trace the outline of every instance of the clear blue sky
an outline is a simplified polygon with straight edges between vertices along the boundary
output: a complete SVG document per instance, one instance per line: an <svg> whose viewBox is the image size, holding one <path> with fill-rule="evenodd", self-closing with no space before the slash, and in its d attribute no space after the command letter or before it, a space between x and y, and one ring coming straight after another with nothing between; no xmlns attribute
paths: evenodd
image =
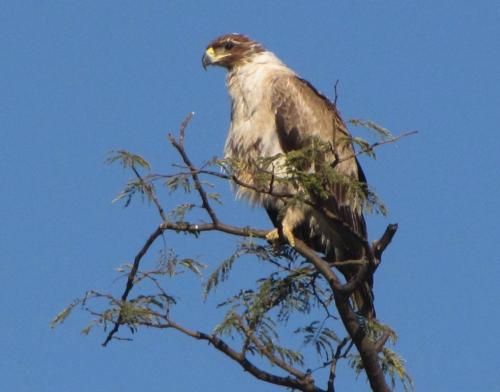
<svg viewBox="0 0 500 392"><path fill-rule="evenodd" d="M150 158L156 170L166 169L174 154L165 141L167 131L175 130L188 111L197 112L188 132L188 148L197 161L220 154L230 116L222 70L203 71L200 60L206 43L223 32L243 32L264 43L302 76L331 96L335 80L340 79L339 107L345 118L360 117L375 120L396 133L416 129L420 134L381 149L376 162L362 161L370 181L390 208L390 218L369 217L370 236L376 239L388 222L399 222L400 229L376 277L377 308L380 319L395 328L401 337L396 349L407 361L418 391L500 391L498 323L500 295L499 217L500 165L498 137L500 120L500 4L497 0L469 1L334 1L300 2L260 0L251 2L219 1L1 1L0 6L0 181L1 316L0 329L0 389L4 391L197 391L255 391L278 391L278 387L263 386L203 343L192 342L173 332L144 331L131 343L114 343L104 350L100 345L103 335L96 332L87 337L79 335L87 316L78 312L56 331L49 330L49 320L74 298L93 287L120 293L123 282L116 282L114 268L131 259L158 222L154 212L137 202L127 209L110 203L128 176L119 168L103 165L107 152L113 149L126 148ZM179 317L194 327L210 329L218 318L208 310L196 308L202 294L193 288L182 303ZM269 226L263 213L247 209L224 189L227 204L224 216L234 223L250 222L261 227ZM216 240L188 249L211 266L227 253ZM351 386L352 378L341 372L338 382L341 390L360 391L368 389L363 378Z"/></svg>

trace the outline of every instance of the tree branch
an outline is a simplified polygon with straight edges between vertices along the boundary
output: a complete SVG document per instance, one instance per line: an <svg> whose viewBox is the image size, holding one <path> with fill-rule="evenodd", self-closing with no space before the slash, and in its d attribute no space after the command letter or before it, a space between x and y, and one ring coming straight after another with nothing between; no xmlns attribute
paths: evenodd
<svg viewBox="0 0 500 392"><path fill-rule="evenodd" d="M358 151L335 162L335 164L352 159L364 154L371 152L376 148L383 145L393 143L401 139L402 138L414 135L418 133L418 131L410 131L399 135L391 137L385 140L375 142L364 148L362 148Z"/></svg>
<svg viewBox="0 0 500 392"><path fill-rule="evenodd" d="M139 252L135 257L132 267L129 273L125 289L121 297L121 301L124 302L126 301L130 292L134 285L134 281L142 258L148 251L151 246L158 237L163 233L163 229L160 224L150 236ZM123 321L122 313L120 312L117 320L114 324L113 328L111 329L102 345L105 346L109 343L118 330Z"/></svg>
<svg viewBox="0 0 500 392"><path fill-rule="evenodd" d="M353 279L343 284L329 263L323 259L312 249L299 238L295 239L295 250L314 266L318 272L326 281L331 290L340 317L353 343L357 348L372 389L377 392L385 392L390 390L385 380L378 356L389 336L385 333L376 343L368 336L365 324L361 322L359 317L352 309L349 297L356 288L374 273L381 261L382 254L391 241L397 230L397 224L389 225L381 238L371 244L357 233L342 220L330 212L322 208L321 213L339 224L339 228L361 243L365 250L366 260L351 261L360 265ZM152 233L136 256L128 276L126 286L121 298L121 306L125 303L136 281L140 262L157 238L167 231L182 232L196 234L206 231L217 231L237 236L248 237L265 238L269 231L247 227L241 227L225 224L219 220L199 177L200 173L231 180L238 185L279 198L295 197L291 194L275 194L271 188L266 190L240 181L236 176L199 169L193 165L184 148L185 129L193 116L191 112L182 123L177 139L169 133L168 138L186 166L202 203L202 207L210 217L211 223L168 222L152 187L150 193L163 221ZM269 359L272 364L276 365L292 376L283 377L272 374L256 366L247 359L245 346L249 343L244 343L243 352L237 352L216 335L190 330L169 319L167 315L160 315L166 324L149 322L141 320L142 325L158 328L171 328L195 339L208 341L218 350L239 364L256 378L274 384L306 392L323 391L316 387L310 374L300 371L274 355L239 318L240 325L245 335L255 346L260 353ZM334 382L337 362L342 356L342 349L348 341L344 340L337 348L331 364L327 387L327 392L334 392ZM114 337L121 325L126 323L121 310L113 326L102 345L106 346ZM409 132L400 136L372 144L347 159L353 158L362 153L367 152L380 145L392 142L416 132ZM136 176L144 183L138 172L132 167ZM315 208L319 208L307 200L303 202ZM330 316L325 303L320 302ZM318 294L314 292L317 298L321 300Z"/></svg>
<svg viewBox="0 0 500 392"><path fill-rule="evenodd" d="M398 228L398 224L391 224L387 226L387 227L384 233L380 239L372 243L372 247L374 256L376 261L376 266L377 268L381 261L382 254L390 243L396 232Z"/></svg>
<svg viewBox="0 0 500 392"><path fill-rule="evenodd" d="M337 307L342 320L348 332L359 351L369 379L375 391L388 391L378 360L377 354L380 350L369 338L359 324L359 320L349 305L349 295L356 286L352 280L344 286L326 261L299 239L296 239L295 250L313 264L329 285L332 290ZM178 231L197 233L204 231L219 231L238 236L252 236L264 239L268 231L234 226L217 221L216 223L197 224L164 222L152 233L142 248L136 256L127 280L127 284L121 300L126 301L134 283L141 259L147 252L156 239L166 230ZM388 244L394 234L397 227L393 225L387 229L382 238L374 243L380 255ZM243 367L247 366L252 369L251 373L258 378L268 380L275 380L274 376L264 375L255 368L248 360L237 357L239 362ZM266 352L262 347L258 347L271 361L297 377L304 376L301 372L297 373L288 367L277 358ZM123 321L121 312L103 344L106 346L118 330ZM216 340L207 339L209 335L201 334L192 337L211 341L215 347L224 352L226 345ZM366 273L365 269L361 268L355 280L361 281L363 272ZM175 324L171 327L182 331L182 327ZM285 378L287 387L290 382L290 378ZM227 355L234 359L233 355L228 350Z"/></svg>
<svg viewBox="0 0 500 392"><path fill-rule="evenodd" d="M225 342L217 336L213 334L208 334L198 331L194 331L178 324L170 319L166 319L166 324L160 324L144 323L144 325L155 328L172 328L194 339L207 341L214 346L217 350L221 352L231 359L238 363L243 369L251 374L258 379L269 383L286 387L306 392L326 392L310 384L308 378L301 379L278 376L270 373L258 367L248 360L244 354L233 349Z"/></svg>

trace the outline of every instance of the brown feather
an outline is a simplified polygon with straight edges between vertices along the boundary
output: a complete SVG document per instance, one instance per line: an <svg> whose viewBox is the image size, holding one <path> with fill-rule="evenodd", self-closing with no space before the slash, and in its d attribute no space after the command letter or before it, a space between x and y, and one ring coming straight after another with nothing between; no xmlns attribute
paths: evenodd
<svg viewBox="0 0 500 392"><path fill-rule="evenodd" d="M332 102L322 95L307 82L302 79L292 76L286 76L275 79L272 88L273 93L272 104L276 114L276 129L282 149L285 153L307 147L315 138L321 142L331 144L336 153L330 154L324 158L333 164L337 158L336 172L365 184L366 180L359 164L354 156L354 150L351 143L347 141L349 134L338 112ZM366 237L366 226L362 214L351 207L346 188L340 184L335 184L331 190L333 196L326 200L324 207L330 209L352 228L359 236Z"/></svg>
<svg viewBox="0 0 500 392"><path fill-rule="evenodd" d="M354 150L351 142L340 142L340 140L348 140L348 132L334 104L321 94L309 83L295 76L284 76L275 79L272 88L273 93L272 104L276 114L276 129L281 147L285 153L307 147L315 138L324 143L331 143L336 152L324 158L333 164L336 159L340 162L335 166L338 173L366 184L366 178L358 162L354 156ZM327 255L331 261L353 260L362 258L364 254L364 248L357 238L355 238L336 221L331 220L330 224L340 235L342 241L333 244L335 250L329 249L325 242L318 240L318 236L311 236L309 227L301 227L296 230L296 234L314 249ZM346 188L341 183L331 186L331 196L325 200L321 199L317 201L319 205L337 216L362 238L367 236L365 220L361 212L357 209L351 207ZM354 294L354 299L359 310L364 314L370 317L375 317L372 288L373 282L365 282ZM355 275L356 269L339 267L348 280Z"/></svg>

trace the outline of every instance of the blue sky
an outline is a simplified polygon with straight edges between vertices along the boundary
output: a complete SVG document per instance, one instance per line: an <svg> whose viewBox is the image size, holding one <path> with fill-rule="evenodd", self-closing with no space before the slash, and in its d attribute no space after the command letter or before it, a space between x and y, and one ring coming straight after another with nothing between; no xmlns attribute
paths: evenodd
<svg viewBox="0 0 500 392"><path fill-rule="evenodd" d="M113 269L131 259L158 222L153 210L137 202L127 209L110 202L127 179L127 172L103 164L109 150L125 148L148 157L157 171L166 171L174 156L164 136L175 129L189 111L197 112L188 130L187 148L197 163L221 153L230 116L222 69L203 71L200 60L207 43L221 33L241 31L264 43L302 76L331 96L334 82L339 79L339 107L344 117L372 119L397 133L417 129L419 134L379 150L377 161L362 161L369 180L391 210L388 218L368 217L370 236L377 239L388 222L399 222L400 228L376 276L377 314L400 334L397 350L405 359L418 391L500 391L498 350L500 258L496 250L500 232L498 223L500 182L498 140L500 92L500 4L496 1L369 1L261 2L213 1L209 3L189 1L4 1L0 3L0 154L2 191L0 195L0 239L1 259L0 388L6 391L183 391L204 390L277 391L276 387L260 384L203 343L193 342L175 333L144 331L131 343L115 343L104 349L99 345L104 335L95 332L86 338L78 333L88 319L79 311L57 330L49 330L49 320L74 298L93 288L120 293L122 285ZM216 324L218 314L200 306L201 290L195 278L185 277L177 289L185 295L178 316L194 327L208 330ZM231 222L269 227L265 215L234 200L225 186L223 216ZM225 256L227 243L209 236L207 241L188 245L178 239L180 249L198 257L212 267ZM339 389L357 391L368 389L363 379L354 382L345 371L338 376Z"/></svg>

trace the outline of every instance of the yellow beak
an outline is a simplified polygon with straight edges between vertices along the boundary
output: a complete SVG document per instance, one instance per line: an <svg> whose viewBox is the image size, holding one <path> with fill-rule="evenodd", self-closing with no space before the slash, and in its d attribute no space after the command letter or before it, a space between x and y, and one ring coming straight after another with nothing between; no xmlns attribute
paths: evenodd
<svg viewBox="0 0 500 392"><path fill-rule="evenodd" d="M202 58L202 65L205 70L206 70L207 66L212 65L215 61L215 50L212 48L214 47L211 47L207 48Z"/></svg>

